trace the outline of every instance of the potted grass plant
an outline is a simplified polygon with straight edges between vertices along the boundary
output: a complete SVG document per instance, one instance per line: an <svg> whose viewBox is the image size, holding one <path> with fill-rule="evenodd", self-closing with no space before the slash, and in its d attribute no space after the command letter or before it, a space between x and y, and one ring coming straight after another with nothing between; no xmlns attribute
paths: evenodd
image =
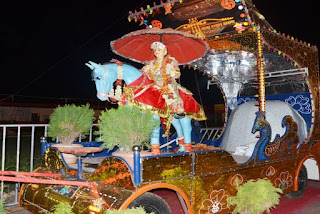
<svg viewBox="0 0 320 214"><path fill-rule="evenodd" d="M142 112L135 108L124 106L116 109L112 109L102 112L99 118L99 131L95 132L101 136L97 139L103 142L102 147L107 149L110 151L116 147L121 148L113 153L113 155L122 157L126 159L132 159L132 146L137 145L142 146L140 145L148 146L150 141L150 137L151 133L156 126L159 125L150 112ZM141 152L146 154L151 155L151 153ZM131 160L127 162L131 165Z"/></svg>
<svg viewBox="0 0 320 214"><path fill-rule="evenodd" d="M236 196L232 196L227 199L228 206L235 206L233 213L248 214L270 213L270 209L274 208L278 204L279 204L281 189L274 187L270 181L266 179L260 179L256 181L252 180L248 181L242 185L238 187L238 191Z"/></svg>
<svg viewBox="0 0 320 214"><path fill-rule="evenodd" d="M54 139L58 139L59 144L52 145L57 148L62 147L83 147L79 144L73 144L79 136L88 134L92 126L92 124L95 118L93 109L89 108L89 104L85 105L78 106L71 104L72 105L59 106L55 108L53 113L50 116L50 120L48 130L48 136ZM63 154L64 159L68 163L76 163L76 156L69 154Z"/></svg>

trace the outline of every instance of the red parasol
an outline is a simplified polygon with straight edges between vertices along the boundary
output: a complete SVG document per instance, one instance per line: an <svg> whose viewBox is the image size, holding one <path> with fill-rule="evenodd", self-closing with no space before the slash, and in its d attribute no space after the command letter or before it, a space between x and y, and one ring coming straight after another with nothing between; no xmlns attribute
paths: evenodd
<svg viewBox="0 0 320 214"><path fill-rule="evenodd" d="M150 47L153 42L159 41L166 45L168 50L168 54L175 58L179 64L186 64L191 63L196 60L200 58L204 55L208 48L207 44L202 39L190 34L168 28L166 29L150 28L131 32L118 39L111 42L111 47L113 52L121 56L137 62L145 64L148 61L154 59L154 54Z"/></svg>

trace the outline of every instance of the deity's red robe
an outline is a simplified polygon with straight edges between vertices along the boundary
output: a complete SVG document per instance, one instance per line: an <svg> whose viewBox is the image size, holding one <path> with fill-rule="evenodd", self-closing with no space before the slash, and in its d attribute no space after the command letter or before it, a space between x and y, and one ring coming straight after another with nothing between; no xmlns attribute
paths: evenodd
<svg viewBox="0 0 320 214"><path fill-rule="evenodd" d="M150 110L154 114L167 119L167 118L172 119L174 112L170 112L170 108L167 105L161 93L157 88L154 81L150 80L146 75L142 75L142 76L132 83L124 88L123 96L120 102L124 105L126 102L129 106L133 106L141 109L142 110ZM203 110L203 109L192 96L191 92L181 86L183 90L179 90L179 94L182 100L183 100L186 117L188 117L199 121L207 119Z"/></svg>

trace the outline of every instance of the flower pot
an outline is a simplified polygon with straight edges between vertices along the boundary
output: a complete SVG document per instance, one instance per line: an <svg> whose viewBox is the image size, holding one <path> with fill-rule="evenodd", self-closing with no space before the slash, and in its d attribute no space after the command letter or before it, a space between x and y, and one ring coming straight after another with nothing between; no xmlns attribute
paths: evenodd
<svg viewBox="0 0 320 214"><path fill-rule="evenodd" d="M67 164L73 164L77 163L77 157L75 155L71 154L69 154L61 152L62 156ZM59 151L59 148L81 148L84 146L80 144L77 144L66 145L62 144L53 144L52 147L54 147L58 149Z"/></svg>

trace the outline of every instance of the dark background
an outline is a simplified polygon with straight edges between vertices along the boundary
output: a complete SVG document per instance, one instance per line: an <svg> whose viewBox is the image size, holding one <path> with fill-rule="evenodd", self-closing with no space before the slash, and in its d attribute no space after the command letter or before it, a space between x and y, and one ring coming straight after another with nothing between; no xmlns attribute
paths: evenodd
<svg viewBox="0 0 320 214"><path fill-rule="evenodd" d="M128 12L150 4L155 1L158 5L159 0L150 1L142 0L104 0L76 1L70 0L58 1L19 1L15 0L1 4L1 46L0 51L1 55L0 102L58 102L56 101L85 103L99 102L95 95L96 93L94 84L91 80L90 69L84 65L89 60L100 63L106 62L113 58L122 59L110 51L109 42L133 30L142 29L137 24L128 22L127 18ZM320 8L315 0L310 1L292 0L253 0L253 2L269 23L277 30L311 44L319 46L319 20L318 16ZM200 102L200 94L204 103L209 105L222 102L221 96L215 94L217 89L206 90L206 77L196 71L189 71L182 74L181 83L195 94L196 99ZM134 64L138 67L143 65Z"/></svg>

